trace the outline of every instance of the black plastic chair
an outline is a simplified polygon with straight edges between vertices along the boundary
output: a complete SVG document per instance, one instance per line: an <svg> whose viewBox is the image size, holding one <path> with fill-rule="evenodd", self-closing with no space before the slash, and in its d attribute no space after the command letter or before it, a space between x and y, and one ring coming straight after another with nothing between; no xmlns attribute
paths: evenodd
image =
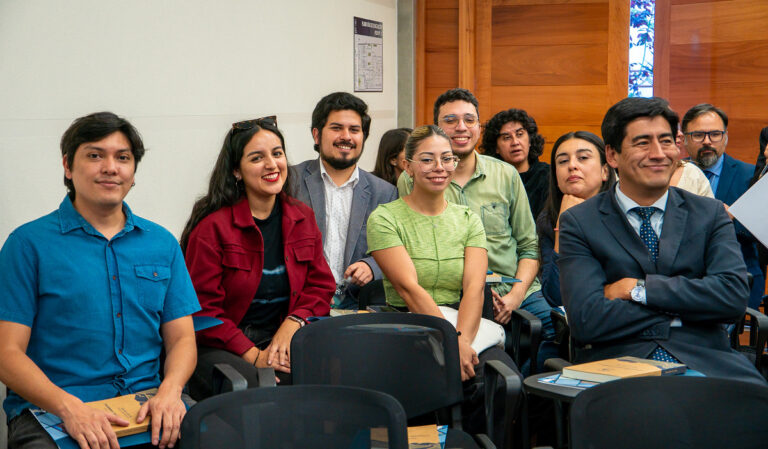
<svg viewBox="0 0 768 449"><path fill-rule="evenodd" d="M408 449L406 416L402 406L391 396L380 392L351 387L318 385L250 389L222 394L203 400L190 409L182 421L180 445L181 449L290 449L371 448L372 435L379 442L379 436L386 435L388 448Z"/></svg>
<svg viewBox="0 0 768 449"><path fill-rule="evenodd" d="M745 315L736 325L736 327L731 333L731 346L742 353L753 362L758 370L764 378L768 379L768 356L765 352L768 344L768 316L754 309L747 308ZM746 347L740 343L740 335L744 333L747 329L746 325L747 321L749 324L748 330L749 334L749 343Z"/></svg>
<svg viewBox="0 0 768 449"><path fill-rule="evenodd" d="M463 396L459 365L458 342L455 329L446 320L426 315L399 313L374 313L342 316L313 323L297 331L291 342L291 363L294 384L321 384L357 386L385 392L397 398L403 406L409 419L429 417L433 412L447 409L450 415L447 441L461 440L464 447L495 447L486 435L477 435L475 441L462 430L461 404ZM486 386L493 382L488 376L500 376L505 387L503 422L511 423L522 398L521 381L518 375L497 360L486 363ZM496 410L493 395L486 395L486 410ZM492 430L492 416L486 413L487 426Z"/></svg>
<svg viewBox="0 0 768 449"><path fill-rule="evenodd" d="M768 427L763 424L768 414L768 387L726 379L674 376L663 376L626 379L605 383L588 389L578 395L572 404L570 425L573 449L636 448L768 448Z"/></svg>

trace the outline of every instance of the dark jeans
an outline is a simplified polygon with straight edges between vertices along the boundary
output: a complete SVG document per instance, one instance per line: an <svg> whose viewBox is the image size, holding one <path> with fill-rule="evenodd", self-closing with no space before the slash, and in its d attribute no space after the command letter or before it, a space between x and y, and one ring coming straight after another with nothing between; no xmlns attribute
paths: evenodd
<svg viewBox="0 0 768 449"><path fill-rule="evenodd" d="M9 422L8 429L8 449L58 449L57 445L29 410L26 410ZM139 449L157 448L148 443L142 445L132 446L132 448Z"/></svg>

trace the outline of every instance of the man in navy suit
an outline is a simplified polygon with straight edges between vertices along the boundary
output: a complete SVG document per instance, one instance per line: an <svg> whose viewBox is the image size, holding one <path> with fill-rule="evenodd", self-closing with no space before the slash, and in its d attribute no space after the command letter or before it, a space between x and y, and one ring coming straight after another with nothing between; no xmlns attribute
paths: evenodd
<svg viewBox="0 0 768 449"><path fill-rule="evenodd" d="M360 287L375 279L381 279L381 271L372 257L366 256L367 248L366 224L369 214L380 204L394 201L398 196L394 186L359 168L357 164L369 133L371 119L367 112L367 105L360 98L345 92L337 92L328 95L320 100L313 111L311 129L315 144L314 148L319 154L319 158L303 162L291 168L293 178L298 180L293 195L313 209L323 240L324 254L338 285L331 307L348 309L357 307L357 293Z"/></svg>
<svg viewBox="0 0 768 449"><path fill-rule="evenodd" d="M721 200L727 207L733 204L750 186L756 166L734 159L725 153L728 140L727 130L728 118L724 111L710 104L699 104L688 110L682 120L682 127L685 137L685 145L687 152L704 172L709 181L716 199ZM736 220L735 225L736 235L740 245L742 254L748 270L754 277L748 306L756 309L760 304L765 288L765 277L759 265L757 240Z"/></svg>
<svg viewBox="0 0 768 449"><path fill-rule="evenodd" d="M731 349L724 323L733 323L744 314L748 297L747 273L734 232L734 226L720 202L669 186L670 179L677 165L679 153L674 141L679 119L665 100L658 98L626 98L609 109L601 125L608 163L618 170L620 180L616 187L566 211L560 217L560 266L562 295L572 333L577 345L575 357L578 363L628 355L636 357L678 361L708 376L733 378L764 384L763 378L743 355Z"/></svg>

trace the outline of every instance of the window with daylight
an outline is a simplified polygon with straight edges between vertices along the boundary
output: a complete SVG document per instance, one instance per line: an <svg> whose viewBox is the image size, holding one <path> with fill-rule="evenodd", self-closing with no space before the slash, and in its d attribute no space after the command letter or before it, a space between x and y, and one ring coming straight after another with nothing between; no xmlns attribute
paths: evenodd
<svg viewBox="0 0 768 449"><path fill-rule="evenodd" d="M628 97L653 97L654 43L655 6L655 0L631 0L630 5L629 56L629 68Z"/></svg>

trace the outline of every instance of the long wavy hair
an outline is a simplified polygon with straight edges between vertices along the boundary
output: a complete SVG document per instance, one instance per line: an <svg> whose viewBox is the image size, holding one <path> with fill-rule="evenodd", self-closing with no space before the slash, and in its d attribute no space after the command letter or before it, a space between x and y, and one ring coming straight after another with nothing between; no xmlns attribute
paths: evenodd
<svg viewBox="0 0 768 449"><path fill-rule="evenodd" d="M551 225L554 226L559 216L563 193L558 186L557 179L555 162L557 151L560 145L572 139L582 139L594 145L597 149L599 154L601 166L606 166L607 163L605 149L605 145L602 139L593 133L586 131L576 131L567 133L559 137L553 146L550 161L549 195L542 213L546 215ZM616 180L615 172L612 167L608 166L608 177L606 181L603 181L600 192L607 190L615 184Z"/></svg>
<svg viewBox="0 0 768 449"><path fill-rule="evenodd" d="M207 193L196 201L182 233L180 241L181 248L185 252L188 243L190 234L200 221L210 214L222 208L236 204L246 194L243 181L237 181L234 175L234 170L239 168L245 146L249 143L253 136L261 130L269 131L278 137L285 152L284 137L277 127L269 123L262 122L249 129L243 130L232 128L227 134L210 177L209 185ZM282 190L285 195L290 195L291 189L291 170L288 168Z"/></svg>
<svg viewBox="0 0 768 449"><path fill-rule="evenodd" d="M389 130L384 133L380 141L377 156L375 167L372 174L394 185L397 185L396 171L394 166L390 162L393 158L397 158L398 154L404 149L405 143L413 130L410 128L399 128Z"/></svg>

